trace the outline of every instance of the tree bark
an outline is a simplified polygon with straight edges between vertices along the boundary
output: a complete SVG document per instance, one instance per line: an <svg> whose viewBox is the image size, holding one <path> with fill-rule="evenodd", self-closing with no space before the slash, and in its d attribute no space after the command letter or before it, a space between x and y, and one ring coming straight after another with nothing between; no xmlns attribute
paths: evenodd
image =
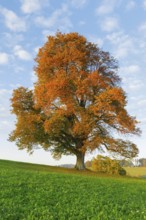
<svg viewBox="0 0 146 220"><path fill-rule="evenodd" d="M85 170L85 166L84 162L85 154L81 152L78 152L76 155L76 163L75 168L78 170Z"/></svg>

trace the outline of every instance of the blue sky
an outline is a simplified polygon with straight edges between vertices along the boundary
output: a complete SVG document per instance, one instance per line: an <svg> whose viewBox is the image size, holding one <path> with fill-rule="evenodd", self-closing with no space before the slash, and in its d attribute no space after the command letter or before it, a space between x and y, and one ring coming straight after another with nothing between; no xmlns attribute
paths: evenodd
<svg viewBox="0 0 146 220"><path fill-rule="evenodd" d="M122 79L122 86L127 93L128 101L127 108L130 114L137 117L140 122L139 126L142 131L141 137L130 137L129 139L136 143L140 152L138 157L146 157L146 67L146 0L91 0L15 0L1 0L0 3L0 135L1 139L0 150L0 159L6 159L24 161L39 163L50 164L71 163L75 162L75 157L63 157L63 159L57 162L52 159L49 153L39 150L35 151L33 155L29 156L25 151L19 151L15 144L7 141L8 135L14 128L15 120L15 116L10 114L10 98L13 90L21 85L32 89L34 81L36 80L33 69L35 65L34 59L37 53L39 47L43 46L46 40L46 36L55 34L57 30L64 33L71 32L77 32L85 37L90 41L98 44L103 50L108 51L119 61L119 74Z"/></svg>

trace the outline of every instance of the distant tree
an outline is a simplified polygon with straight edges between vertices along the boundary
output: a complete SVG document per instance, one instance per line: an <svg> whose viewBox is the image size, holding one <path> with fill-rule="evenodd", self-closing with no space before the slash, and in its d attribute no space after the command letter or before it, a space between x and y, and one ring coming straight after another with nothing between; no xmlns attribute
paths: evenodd
<svg viewBox="0 0 146 220"><path fill-rule="evenodd" d="M138 151L137 146L129 141L124 141L121 139L117 139L111 135L116 131L121 134L139 134L139 130L136 127L137 122L135 118L129 115L126 109L126 96L123 90L120 86L120 79L117 73L118 66L116 60L107 52L103 51L96 45L86 40L86 38L76 33L70 33L66 34L58 33L54 36L49 36L47 41L39 51L35 60L37 64L35 70L37 77L37 81L34 85L34 89L30 90L26 88L21 87L13 91L12 100L12 111L16 116L16 128L11 134L9 140L15 141L19 149L26 149L31 153L37 146L41 147L46 151L50 150L55 158L59 158L63 155L75 155L77 159L75 168L80 169L85 169L84 161L85 153L97 149L105 148L109 151L116 152L126 157L133 157L137 155Z"/></svg>
<svg viewBox="0 0 146 220"><path fill-rule="evenodd" d="M144 167L146 167L146 158L140 158L139 161L139 166Z"/></svg>
<svg viewBox="0 0 146 220"><path fill-rule="evenodd" d="M122 159L124 160L119 160L119 164L123 167L133 167L134 165L134 164L131 159Z"/></svg>
<svg viewBox="0 0 146 220"><path fill-rule="evenodd" d="M135 167L141 166L140 165L140 163L138 158L135 158L132 160Z"/></svg>
<svg viewBox="0 0 146 220"><path fill-rule="evenodd" d="M105 173L112 174L126 175L126 171L121 167L118 161L110 158L106 156L98 155L97 157L93 158L92 163L92 168L94 171L101 172Z"/></svg>

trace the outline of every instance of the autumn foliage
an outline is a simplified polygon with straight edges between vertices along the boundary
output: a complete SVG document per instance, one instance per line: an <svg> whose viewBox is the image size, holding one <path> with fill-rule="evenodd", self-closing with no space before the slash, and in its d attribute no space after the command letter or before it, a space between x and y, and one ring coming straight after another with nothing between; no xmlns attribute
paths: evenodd
<svg viewBox="0 0 146 220"><path fill-rule="evenodd" d="M123 168L121 166L117 160L109 158L110 157L99 155L96 156L98 157L93 158L92 163L92 170L96 171L97 172L105 173L110 174L122 175L126 175L126 170Z"/></svg>
<svg viewBox="0 0 146 220"><path fill-rule="evenodd" d="M84 159L85 153L98 149L106 150L119 153L121 155L128 157L136 156L138 152L137 146L129 141L124 141L121 139L117 139L112 135L116 132L123 134L138 134L140 130L136 128L137 122L135 118L129 115L125 107L127 103L126 98L126 94L120 86L120 79L117 73L118 68L117 61L107 52L103 51L96 45L86 40L86 38L76 33L63 34L59 32L54 36L49 36L47 41L39 51L35 60L36 64L35 70L38 81L34 84L34 90L30 90L22 87L15 89L11 100L12 104L12 111L17 117L16 127L10 136L10 141L15 141L20 149L27 149L30 153L36 147L40 146L46 150L50 150L54 157L58 158L62 155L76 155L77 158L76 169L84 169Z"/></svg>

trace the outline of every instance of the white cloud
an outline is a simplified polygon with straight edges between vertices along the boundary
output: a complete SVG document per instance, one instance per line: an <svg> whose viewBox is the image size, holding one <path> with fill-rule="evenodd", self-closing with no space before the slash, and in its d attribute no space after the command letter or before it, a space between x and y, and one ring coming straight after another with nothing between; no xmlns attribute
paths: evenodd
<svg viewBox="0 0 146 220"><path fill-rule="evenodd" d="M141 106L146 106L146 99L141 99L143 100L140 100L136 103Z"/></svg>
<svg viewBox="0 0 146 220"><path fill-rule="evenodd" d="M4 89L0 89L0 95L3 95L1 96L9 94L12 92L10 90Z"/></svg>
<svg viewBox="0 0 146 220"><path fill-rule="evenodd" d="M14 126L14 115L12 115L10 111L11 109L11 104L10 99L12 95L12 90L10 89L5 89L4 87L0 89L0 123L1 121L0 126L0 131L2 139L3 139L5 136L7 140L8 136L8 135L12 130Z"/></svg>
<svg viewBox="0 0 146 220"><path fill-rule="evenodd" d="M114 45L116 45L120 43L121 42L121 38L123 42L123 39L125 41L127 39L128 35L123 35L123 33L121 32L114 32L114 33L107 35L107 39Z"/></svg>
<svg viewBox="0 0 146 220"><path fill-rule="evenodd" d="M45 43L46 41L47 39L48 41L48 36L55 36L56 32L57 31L53 31L46 29L47 30L43 30L42 32Z"/></svg>
<svg viewBox="0 0 146 220"><path fill-rule="evenodd" d="M24 37L26 37L22 34L24 33L13 32L9 32L9 30L6 31L8 32L5 32L1 33L1 42L4 42L7 48L12 48L17 44L18 44L23 41L24 41Z"/></svg>
<svg viewBox="0 0 146 220"><path fill-rule="evenodd" d="M98 38L94 36L90 35L92 36L89 36L89 41L91 41L93 43L97 44L97 46L102 47L103 45L104 40L100 38Z"/></svg>
<svg viewBox="0 0 146 220"><path fill-rule="evenodd" d="M42 47L40 46L38 46L34 48L35 55L36 54L38 53L40 48Z"/></svg>
<svg viewBox="0 0 146 220"><path fill-rule="evenodd" d="M143 0L143 4L145 10L146 8L146 0Z"/></svg>
<svg viewBox="0 0 146 220"><path fill-rule="evenodd" d="M28 61L26 60L31 60L32 58L31 54L25 50L19 45L16 45L14 48L14 55L20 59L24 60Z"/></svg>
<svg viewBox="0 0 146 220"><path fill-rule="evenodd" d="M136 7L136 5L135 1L132 0L128 2L126 6L126 8L127 10L131 10Z"/></svg>
<svg viewBox="0 0 146 220"><path fill-rule="evenodd" d="M0 65L5 64L7 64L9 59L8 56L8 54L3 52L0 52Z"/></svg>
<svg viewBox="0 0 146 220"><path fill-rule="evenodd" d="M0 13L4 16L5 22L6 27L8 28L12 31L18 31L18 32L22 31L26 31L26 25L24 20L16 15L14 12L5 8L0 7L2 8L0 8Z"/></svg>
<svg viewBox="0 0 146 220"><path fill-rule="evenodd" d="M44 0L43 2L40 0L21 0L22 4L21 8L22 12L28 14L33 13L40 10L43 5L44 5Z"/></svg>
<svg viewBox="0 0 146 220"><path fill-rule="evenodd" d="M140 80L135 80L137 79L133 80L132 82L129 82L129 89L132 90L136 91L137 90L141 89L144 85L142 81Z"/></svg>
<svg viewBox="0 0 146 220"><path fill-rule="evenodd" d="M71 4L75 7L77 8L81 8L82 7L86 4L87 0L71 0Z"/></svg>
<svg viewBox="0 0 146 220"><path fill-rule="evenodd" d="M10 84L10 87L13 89L11 90L18 88L18 87L22 87L24 85L17 83L15 84Z"/></svg>
<svg viewBox="0 0 146 220"><path fill-rule="evenodd" d="M8 118L10 114L10 100L11 92L13 91L3 88L1 88L0 91L0 120L1 122L4 118Z"/></svg>
<svg viewBox="0 0 146 220"><path fill-rule="evenodd" d="M140 71L140 67L137 65L128 65L130 66L122 67L120 70L120 72L123 74L133 74L141 72Z"/></svg>
<svg viewBox="0 0 146 220"><path fill-rule="evenodd" d="M108 32L110 32L118 28L118 20L114 17L106 17L101 23L100 25L102 30Z"/></svg>
<svg viewBox="0 0 146 220"><path fill-rule="evenodd" d="M107 35L107 39L113 44L114 48L114 54L118 59L126 57L129 53L129 52L133 52L134 53L136 51L134 41L134 39L129 36L130 35L124 34L124 33L120 31L121 32L117 32Z"/></svg>
<svg viewBox="0 0 146 220"><path fill-rule="evenodd" d="M10 114L9 112L9 116L7 112L7 116L0 116L1 123L0 124L0 133L7 136L8 139L8 136L13 129L14 129L14 124L12 118L14 117L10 115ZM5 120L2 119L6 118L5 119Z"/></svg>
<svg viewBox="0 0 146 220"><path fill-rule="evenodd" d="M1 122L3 125L9 125L9 121L5 120Z"/></svg>
<svg viewBox="0 0 146 220"><path fill-rule="evenodd" d="M14 69L15 73L20 73L25 72L25 67L19 66L19 64L17 63L15 64L13 64Z"/></svg>
<svg viewBox="0 0 146 220"><path fill-rule="evenodd" d="M146 22L145 22L140 25L139 30L140 31L146 32Z"/></svg>
<svg viewBox="0 0 146 220"><path fill-rule="evenodd" d="M36 18L36 22L37 24L42 26L43 27L49 28L53 28L55 27L59 29L60 30L65 30L65 31L71 28L72 26L72 24L69 18L70 14L70 12L67 6L68 5L63 4L60 9L55 10L49 18L48 18L41 16L40 16Z"/></svg>
<svg viewBox="0 0 146 220"><path fill-rule="evenodd" d="M4 108L1 104L0 107L0 112L2 112L6 110L6 108Z"/></svg>
<svg viewBox="0 0 146 220"><path fill-rule="evenodd" d="M126 57L128 54L128 48L124 47L125 48L119 47L118 48L115 52L115 55L118 59Z"/></svg>
<svg viewBox="0 0 146 220"><path fill-rule="evenodd" d="M114 11L117 1L115 0L110 0L110 3L109 0L103 0L101 4L96 10L96 14L99 15L106 15L112 13Z"/></svg>
<svg viewBox="0 0 146 220"><path fill-rule="evenodd" d="M86 24L86 22L84 21L79 21L79 26L82 26Z"/></svg>
<svg viewBox="0 0 146 220"><path fill-rule="evenodd" d="M144 126L146 127L146 117L143 117L143 115L140 119L140 123Z"/></svg>
<svg viewBox="0 0 146 220"><path fill-rule="evenodd" d="M35 83L38 79L35 73L35 72L34 70L31 74L31 79L32 83Z"/></svg>

